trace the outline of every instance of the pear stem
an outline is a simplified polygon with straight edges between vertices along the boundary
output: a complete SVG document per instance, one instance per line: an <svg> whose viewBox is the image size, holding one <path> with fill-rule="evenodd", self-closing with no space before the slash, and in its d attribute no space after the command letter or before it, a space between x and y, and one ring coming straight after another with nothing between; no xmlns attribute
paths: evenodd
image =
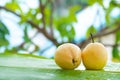
<svg viewBox="0 0 120 80"><path fill-rule="evenodd" d="M92 33L90 33L91 38L92 42L93 44L94 42L94 41Z"/></svg>

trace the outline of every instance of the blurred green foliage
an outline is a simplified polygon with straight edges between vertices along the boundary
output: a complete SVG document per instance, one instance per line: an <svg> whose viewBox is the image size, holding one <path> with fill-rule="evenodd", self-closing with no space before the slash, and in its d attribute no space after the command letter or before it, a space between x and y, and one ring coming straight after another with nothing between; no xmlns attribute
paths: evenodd
<svg viewBox="0 0 120 80"><path fill-rule="evenodd" d="M115 8L120 8L120 4L119 1L115 0L110 0L108 7L107 8L104 4L104 0L65 0L60 0L62 1L56 0L38 0L38 2L40 2L38 7L36 8L29 8L27 12L24 12L21 7L20 4L24 4L24 0L23 2L20 0L11 0L11 1L6 3L4 7L8 9L7 11L11 12L16 15L20 17L20 19L19 24L25 27L23 29L24 35L23 37L24 41L20 46L14 47L10 50L14 50L16 49L16 51L23 50L27 50L28 48L29 47L24 47L24 45L29 44L33 44L35 47L36 48L32 51L34 52L38 51L39 52L40 47L32 42L32 39L28 36L28 32L29 28L34 29L38 29L39 26L40 30L39 29L38 33L42 33L48 39L52 42L53 42L55 46L57 46L62 43L67 42L73 42L77 44L80 44L75 42L74 41L76 33L74 29L75 25L74 27L73 23L77 22L76 15L79 12L86 9L86 8L91 6L95 4L98 4L105 14L105 22L104 24L101 22L99 30L95 28L94 21L93 23L88 29L86 32L86 39L89 38L89 35L91 31L94 35L95 34L106 27L111 30L115 28L120 26L120 13L117 17L113 17L112 18L111 13ZM6 35L9 35L9 31L1 19L0 24L0 46L9 46L9 42L7 38L6 39ZM120 51L118 47L120 43L120 31L116 31L115 34L115 46L112 46L113 50L112 49L113 58L116 59L120 60L120 54L119 56ZM60 34L59 38L53 34L50 34L53 33L56 31ZM100 16L100 13L98 8L98 11L95 16L97 17ZM60 43L58 39L62 39ZM6 48L6 51L9 51L9 49ZM31 20L32 22L32 23L30 22ZM51 29L51 33L50 32ZM65 38L65 42L64 40ZM36 24L33 24L34 23Z"/></svg>
<svg viewBox="0 0 120 80"><path fill-rule="evenodd" d="M7 40L6 36L9 35L9 30L7 28L5 24L0 21L0 46L8 46L9 45L8 38Z"/></svg>

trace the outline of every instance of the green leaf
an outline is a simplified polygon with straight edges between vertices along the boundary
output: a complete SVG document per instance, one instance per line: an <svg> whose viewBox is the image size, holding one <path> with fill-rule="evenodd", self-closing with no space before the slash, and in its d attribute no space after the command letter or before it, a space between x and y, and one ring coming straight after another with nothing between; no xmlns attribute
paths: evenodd
<svg viewBox="0 0 120 80"><path fill-rule="evenodd" d="M117 31L115 35L115 43L119 43L120 41L120 31Z"/></svg>
<svg viewBox="0 0 120 80"><path fill-rule="evenodd" d="M62 23L60 24L59 24L57 28L60 33L61 37L64 38L66 37L68 40L69 41L73 40L73 39L75 35L75 31L73 26L71 25L73 24Z"/></svg>
<svg viewBox="0 0 120 80"><path fill-rule="evenodd" d="M89 37L90 35L90 33L95 34L97 31L95 27L94 26L90 26L87 31L86 33L86 37Z"/></svg>
<svg viewBox="0 0 120 80"><path fill-rule="evenodd" d="M55 20L54 19L54 24L56 28L59 32L63 40L64 40L64 38L69 42L73 40L75 35L74 25L73 27L72 23L75 22L77 22L76 15L76 13L79 9L80 11L80 6L76 5L76 6L71 7L67 16L65 16L58 18Z"/></svg>
<svg viewBox="0 0 120 80"><path fill-rule="evenodd" d="M8 40L1 38L0 39L0 46L5 46L9 45L9 44Z"/></svg>
<svg viewBox="0 0 120 80"><path fill-rule="evenodd" d="M21 19L19 23L21 24L27 22L29 20L30 20L38 24L40 22L41 21L37 19L36 16L39 12L38 9L29 9L29 10L26 14L22 14L21 17ZM38 22L38 21L39 21L39 22Z"/></svg>
<svg viewBox="0 0 120 80"><path fill-rule="evenodd" d="M70 13L69 17L68 15L69 19L66 21L71 22L77 22L76 14Z"/></svg>
<svg viewBox="0 0 120 80"><path fill-rule="evenodd" d="M95 4L97 1L98 0L94 0L90 1L92 0L88 0L88 4L91 5Z"/></svg>
<svg viewBox="0 0 120 80"><path fill-rule="evenodd" d="M68 37L69 41L73 40L75 36L75 33L74 26L71 25L70 27L69 25L70 29L67 35L68 35Z"/></svg>
<svg viewBox="0 0 120 80"><path fill-rule="evenodd" d="M12 10L13 11L20 11L18 12L22 14L23 13L19 5L17 5L19 4L14 1L11 2L7 3L6 3L5 7Z"/></svg>
<svg viewBox="0 0 120 80"><path fill-rule="evenodd" d="M96 4L94 3L98 3L103 6L103 0L91 0L93 1L89 0L88 0L88 4L91 5Z"/></svg>
<svg viewBox="0 0 120 80"><path fill-rule="evenodd" d="M68 19L69 17L68 21L71 22L77 22L76 16L76 12L79 10L80 10L81 7L77 5L72 7L71 7L69 11L69 14Z"/></svg>
<svg viewBox="0 0 120 80"><path fill-rule="evenodd" d="M120 60L119 52L118 47L119 46L114 46L112 50L112 56L115 60L116 59Z"/></svg>
<svg viewBox="0 0 120 80"><path fill-rule="evenodd" d="M9 34L9 32L6 25L2 22L0 20L0 32L4 34Z"/></svg>
<svg viewBox="0 0 120 80"><path fill-rule="evenodd" d="M74 14L79 10L80 10L81 7L78 5L74 5L76 6L72 6L69 11L71 13L69 14Z"/></svg>
<svg viewBox="0 0 120 80"><path fill-rule="evenodd" d="M103 0L97 0L98 3L102 6L103 6Z"/></svg>
<svg viewBox="0 0 120 80"><path fill-rule="evenodd" d="M61 17L63 18L59 18L59 19L55 21L54 19L55 22L54 23L56 27L56 28L59 32L61 36L62 40L64 38L66 38L69 43L72 39L73 41L74 35L75 37L75 32L74 28L72 24L73 21L69 20L69 17Z"/></svg>
<svg viewBox="0 0 120 80"><path fill-rule="evenodd" d="M21 15L21 21L20 19L19 24L22 24L26 22L27 20L27 18L23 15Z"/></svg>
<svg viewBox="0 0 120 80"><path fill-rule="evenodd" d="M108 8L106 10L105 8L106 14L105 15L106 23L107 25L111 25L111 14L110 16L111 11L115 8L115 6L112 1L112 0L111 1Z"/></svg>
<svg viewBox="0 0 120 80"><path fill-rule="evenodd" d="M106 24L109 24L110 22L110 14L108 12L105 16L106 22Z"/></svg>
<svg viewBox="0 0 120 80"><path fill-rule="evenodd" d="M50 13L51 15L50 8L48 7L46 7L44 11L46 23L47 24L51 23L50 22Z"/></svg>
<svg viewBox="0 0 120 80"><path fill-rule="evenodd" d="M117 1L111 0L110 3L110 7L115 8L113 7L117 7Z"/></svg>
<svg viewBox="0 0 120 80"><path fill-rule="evenodd" d="M8 35L9 35L9 31L5 25L3 25L5 24L0 21L0 46L7 46L9 43L5 36Z"/></svg>
<svg viewBox="0 0 120 80"><path fill-rule="evenodd" d="M24 29L24 34L23 38L26 43L29 42L31 42L31 40L28 35L28 27L26 25Z"/></svg>
<svg viewBox="0 0 120 80"><path fill-rule="evenodd" d="M50 59L45 59L38 57L37 58L32 56L28 56L20 55L14 53L13 55L11 54L0 54L0 80L109 80L107 79L114 80L119 80L120 78L120 64L118 63L110 63L105 66L104 70L86 70L79 68L75 70L63 70L58 67L55 63L54 60Z"/></svg>

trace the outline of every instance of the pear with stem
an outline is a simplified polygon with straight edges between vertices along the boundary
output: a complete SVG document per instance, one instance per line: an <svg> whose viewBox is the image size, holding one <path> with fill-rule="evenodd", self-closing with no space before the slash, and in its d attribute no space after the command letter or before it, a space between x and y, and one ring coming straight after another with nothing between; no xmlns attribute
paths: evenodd
<svg viewBox="0 0 120 80"><path fill-rule="evenodd" d="M107 51L103 44L102 43L94 42L94 40L92 35L91 33L92 43L90 43L83 49L82 54L82 60L84 65L86 69L90 69L94 70L103 69L104 67L107 63L108 56Z"/></svg>

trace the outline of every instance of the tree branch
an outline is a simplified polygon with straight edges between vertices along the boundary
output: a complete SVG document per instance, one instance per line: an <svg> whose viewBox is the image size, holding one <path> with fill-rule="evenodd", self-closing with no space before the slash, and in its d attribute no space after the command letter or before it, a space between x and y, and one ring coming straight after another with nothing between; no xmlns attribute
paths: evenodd
<svg viewBox="0 0 120 80"><path fill-rule="evenodd" d="M54 35L53 30L53 16L54 6L52 5L54 5L52 1L51 2L51 8L50 21L50 28L51 36L53 36Z"/></svg>
<svg viewBox="0 0 120 80"><path fill-rule="evenodd" d="M11 10L5 7L1 6L0 5L0 9L3 9L4 10L12 13L19 17L22 17L20 15Z"/></svg>
<svg viewBox="0 0 120 80"><path fill-rule="evenodd" d="M119 46L120 48L120 44L104 44L104 46L111 47Z"/></svg>
<svg viewBox="0 0 120 80"><path fill-rule="evenodd" d="M103 32L104 29L98 32L97 34L93 35L93 38L97 38L108 35L114 33L115 33L120 30L120 24L118 27L110 31L105 31ZM91 37L90 37L85 40L78 44L77 45L82 48L88 43L89 43L89 42L91 39ZM107 28L105 27L106 30L110 28Z"/></svg>
<svg viewBox="0 0 120 80"><path fill-rule="evenodd" d="M39 26L35 24L31 21L26 21L33 26L35 27L33 28L35 28L40 32L44 34L44 36L45 36L55 44L56 46L59 45L59 44L56 39L49 35L45 30L46 29L43 29L39 28Z"/></svg>
<svg viewBox="0 0 120 80"><path fill-rule="evenodd" d="M43 28L44 30L46 26L45 18L44 9L45 9L45 5L42 4L42 0L39 0L39 8L41 12L42 16Z"/></svg>

